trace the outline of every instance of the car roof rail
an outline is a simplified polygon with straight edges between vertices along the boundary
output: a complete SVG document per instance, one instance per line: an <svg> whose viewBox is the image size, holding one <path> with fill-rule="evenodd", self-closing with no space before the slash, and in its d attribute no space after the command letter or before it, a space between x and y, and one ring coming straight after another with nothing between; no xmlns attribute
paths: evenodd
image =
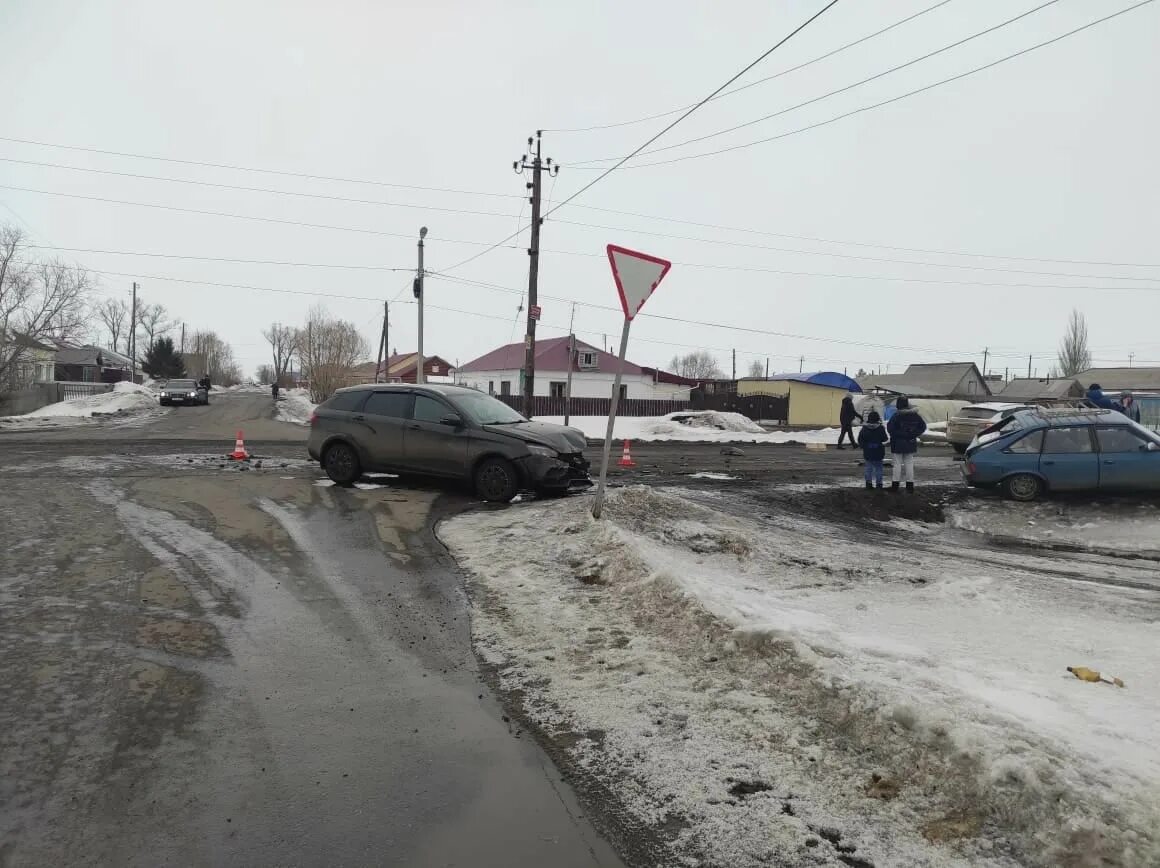
<svg viewBox="0 0 1160 868"><path fill-rule="evenodd" d="M1063 417L1071 417L1098 416L1111 414L1117 411L1104 408L1069 407L1071 408L1036 408L1030 411L1031 413L1048 418Z"/></svg>

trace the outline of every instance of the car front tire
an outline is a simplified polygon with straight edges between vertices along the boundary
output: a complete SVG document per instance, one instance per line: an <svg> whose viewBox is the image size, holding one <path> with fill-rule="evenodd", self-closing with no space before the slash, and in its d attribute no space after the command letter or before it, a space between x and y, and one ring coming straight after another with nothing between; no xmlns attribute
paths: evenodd
<svg viewBox="0 0 1160 868"><path fill-rule="evenodd" d="M1001 489L1004 496L1015 501L1026 502L1034 501L1040 497L1044 490L1043 482L1037 476L1027 473L1020 473L1005 478L1001 484Z"/></svg>
<svg viewBox="0 0 1160 868"><path fill-rule="evenodd" d="M328 447L323 455L322 464L327 476L339 486L350 486L361 476L361 469L358 457L354 449L346 443L335 443Z"/></svg>
<svg viewBox="0 0 1160 868"><path fill-rule="evenodd" d="M968 444L952 443L952 446L955 452L960 455L965 454Z"/></svg>
<svg viewBox="0 0 1160 868"><path fill-rule="evenodd" d="M483 461L477 468L474 475L475 490L479 497L485 501L505 503L510 502L518 492L519 481L516 469L511 462L501 458L490 458Z"/></svg>

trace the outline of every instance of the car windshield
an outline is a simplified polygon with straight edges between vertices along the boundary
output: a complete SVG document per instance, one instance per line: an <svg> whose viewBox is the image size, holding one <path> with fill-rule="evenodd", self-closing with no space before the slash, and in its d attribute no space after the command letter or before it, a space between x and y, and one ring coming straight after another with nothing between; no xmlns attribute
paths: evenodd
<svg viewBox="0 0 1160 868"><path fill-rule="evenodd" d="M459 394L454 397L455 404L476 423L482 425L495 424L502 425L523 423L529 420L502 402L488 395L479 394Z"/></svg>
<svg viewBox="0 0 1160 868"><path fill-rule="evenodd" d="M180 380L171 380L166 383L166 388L173 389L192 389L196 386L193 380L184 379Z"/></svg>
<svg viewBox="0 0 1160 868"><path fill-rule="evenodd" d="M960 418L983 420L989 419L996 415L999 411L992 408L978 407L966 407L961 410L959 414Z"/></svg>
<svg viewBox="0 0 1160 868"><path fill-rule="evenodd" d="M980 431L976 437L973 445L981 446L1022 430L1026 427L1017 416L1007 416Z"/></svg>

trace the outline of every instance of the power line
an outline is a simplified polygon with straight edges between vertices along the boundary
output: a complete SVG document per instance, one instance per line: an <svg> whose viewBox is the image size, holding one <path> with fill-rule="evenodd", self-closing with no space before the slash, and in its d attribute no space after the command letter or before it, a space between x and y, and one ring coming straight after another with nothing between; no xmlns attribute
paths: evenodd
<svg viewBox="0 0 1160 868"><path fill-rule="evenodd" d="M239 185L117 171L19 159L0 156L0 161L24 165L98 174L112 176L179 184L202 186L212 188L351 203L478 216L496 217L510 219L512 215L504 212L470 210L376 200Z"/></svg>
<svg viewBox="0 0 1160 868"><path fill-rule="evenodd" d="M935 4L872 33L848 43L814 58L774 74L723 92L709 101L715 101L763 84L804 68L833 56L872 39L939 8L951 0L941 0ZM545 129L545 132L575 133L610 129L633 125L673 115L692 107L685 106L679 108L627 121L595 125L586 127Z"/></svg>
<svg viewBox="0 0 1160 868"><path fill-rule="evenodd" d="M923 55L870 76L861 80L753 120L690 139L644 152L645 156L671 150L711 139L755 125L853 89L931 58L1007 26L1048 7L1056 4L1060 0L1048 0L1040 5L997 24ZM569 166L578 167L593 163L607 162L618 158L610 157L571 162Z"/></svg>
<svg viewBox="0 0 1160 868"><path fill-rule="evenodd" d="M369 185L412 190L500 198L522 198L515 194L483 192L457 189L394 183L375 180L322 175L241 165L192 160L87 147L19 138L0 136L0 141L14 143L104 155L210 168L249 172L321 181Z"/></svg>
<svg viewBox="0 0 1160 868"><path fill-rule="evenodd" d="M715 156L775 141L832 124L843 119L892 104L943 85L965 78L1059 41L1153 2L1153 0L1143 0L1139 3L1093 21L1048 40L1036 44L983 65L894 97L849 111L831 118L773 136L712 151L693 154L647 163L640 163L626 168L639 169L666 165L689 160ZM625 158L611 168L603 171L597 181L619 168L629 159ZM599 171L598 167L573 166L579 170Z"/></svg>
<svg viewBox="0 0 1160 868"><path fill-rule="evenodd" d="M794 37L836 4L839 0L831 0L825 6L797 27L703 99L689 108L676 119L652 136L613 166L604 171L594 179L546 212L545 218L565 206L588 190L675 127L704 105Z"/></svg>
<svg viewBox="0 0 1160 868"><path fill-rule="evenodd" d="M272 260L262 260L177 254L145 251L132 251L101 249L61 247L51 245L25 244L26 248L79 253L127 256L228 263L316 268L325 268L390 272L414 272L414 267L392 267L377 265L367 265L340 263L318 263Z"/></svg>
<svg viewBox="0 0 1160 868"><path fill-rule="evenodd" d="M1056 264L1159 268L1160 263L1134 263L1094 260L1054 259L1050 258L1007 256L967 251L909 247L867 242L774 232L746 227L701 222L658 215L653 215L594 206L577 204L571 207L618 215L718 230L821 243L846 245L915 253L1012 261L1058 263Z"/></svg>
<svg viewBox="0 0 1160 868"><path fill-rule="evenodd" d="M0 184L0 189L5 189L38 194L114 204L147 208L200 215L269 223L307 228L350 232L397 238L412 239L412 234L396 233L364 228L311 223L261 216L236 214L152 203L147 203L55 191L48 191ZM486 246L487 242L445 238L437 239L446 243Z"/></svg>

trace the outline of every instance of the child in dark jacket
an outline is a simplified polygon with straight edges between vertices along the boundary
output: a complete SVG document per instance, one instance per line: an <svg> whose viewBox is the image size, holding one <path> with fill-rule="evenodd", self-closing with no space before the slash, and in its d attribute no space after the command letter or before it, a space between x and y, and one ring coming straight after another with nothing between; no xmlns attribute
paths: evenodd
<svg viewBox="0 0 1160 868"><path fill-rule="evenodd" d="M888 436L877 411L872 410L867 413L864 424L860 429L857 439L858 446L862 448L865 466L865 489L883 489L883 477L885 449Z"/></svg>

